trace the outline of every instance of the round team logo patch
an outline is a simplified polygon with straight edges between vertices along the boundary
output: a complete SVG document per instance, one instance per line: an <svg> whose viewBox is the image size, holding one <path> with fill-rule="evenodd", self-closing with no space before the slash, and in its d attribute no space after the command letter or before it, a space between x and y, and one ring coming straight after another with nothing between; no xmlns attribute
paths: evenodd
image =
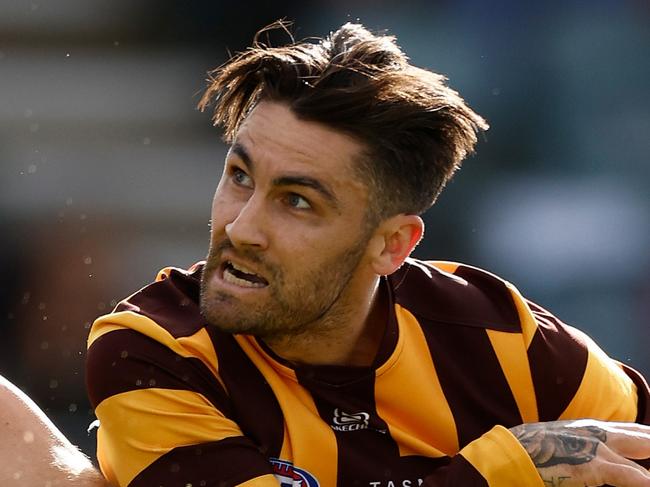
<svg viewBox="0 0 650 487"><path fill-rule="evenodd" d="M319 483L315 477L307 471L294 466L291 462L275 458L270 458L269 460L273 468L274 474L282 487L319 487Z"/></svg>

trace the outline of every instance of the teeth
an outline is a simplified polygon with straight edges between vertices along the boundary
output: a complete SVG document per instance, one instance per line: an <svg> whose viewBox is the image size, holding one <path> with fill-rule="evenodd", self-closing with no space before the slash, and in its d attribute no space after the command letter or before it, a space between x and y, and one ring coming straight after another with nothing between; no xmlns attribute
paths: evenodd
<svg viewBox="0 0 650 487"><path fill-rule="evenodd" d="M230 265L235 269L241 272L248 273L246 274L257 275L252 271L250 270L245 267L238 265L232 262L229 262Z"/></svg>
<svg viewBox="0 0 650 487"><path fill-rule="evenodd" d="M264 284L257 282L253 282L248 280L242 279L236 276L231 272L229 268L226 268L223 273L223 277L224 281L241 287L256 288L264 287ZM245 272L238 268L235 269Z"/></svg>

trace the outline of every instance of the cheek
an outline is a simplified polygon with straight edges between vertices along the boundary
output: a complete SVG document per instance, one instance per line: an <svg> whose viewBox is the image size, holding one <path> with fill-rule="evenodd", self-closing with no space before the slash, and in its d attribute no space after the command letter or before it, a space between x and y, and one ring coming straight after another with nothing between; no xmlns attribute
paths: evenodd
<svg viewBox="0 0 650 487"><path fill-rule="evenodd" d="M284 258L291 270L297 274L308 274L312 272L316 269L321 269L324 263L332 262L338 256L347 249L341 248L340 243L336 238L336 235L331 235L329 232L319 231L312 229L301 228L298 232L294 227L294 231L283 231L279 228L276 234L276 247L281 245Z"/></svg>

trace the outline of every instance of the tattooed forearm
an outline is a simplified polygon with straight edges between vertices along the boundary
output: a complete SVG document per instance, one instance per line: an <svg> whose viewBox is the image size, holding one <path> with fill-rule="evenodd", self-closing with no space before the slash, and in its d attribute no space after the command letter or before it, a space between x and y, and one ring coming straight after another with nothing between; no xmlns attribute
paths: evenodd
<svg viewBox="0 0 650 487"><path fill-rule="evenodd" d="M606 441L606 432L597 427L589 426L566 428L560 434L540 424L524 424L512 429L517 438L527 451L537 468L548 467L561 464L577 465L587 463L595 457L598 444Z"/></svg>

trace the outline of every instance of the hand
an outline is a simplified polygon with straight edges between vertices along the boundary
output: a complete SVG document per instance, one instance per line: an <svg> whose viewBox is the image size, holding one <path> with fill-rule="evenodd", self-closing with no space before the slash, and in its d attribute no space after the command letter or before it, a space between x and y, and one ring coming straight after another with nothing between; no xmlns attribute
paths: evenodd
<svg viewBox="0 0 650 487"><path fill-rule="evenodd" d="M650 472L630 459L644 459L650 457L650 427L634 423L607 422L594 420L576 420L523 424L510 429L529 454L547 487L579 487L609 485L617 487L650 487Z"/></svg>

